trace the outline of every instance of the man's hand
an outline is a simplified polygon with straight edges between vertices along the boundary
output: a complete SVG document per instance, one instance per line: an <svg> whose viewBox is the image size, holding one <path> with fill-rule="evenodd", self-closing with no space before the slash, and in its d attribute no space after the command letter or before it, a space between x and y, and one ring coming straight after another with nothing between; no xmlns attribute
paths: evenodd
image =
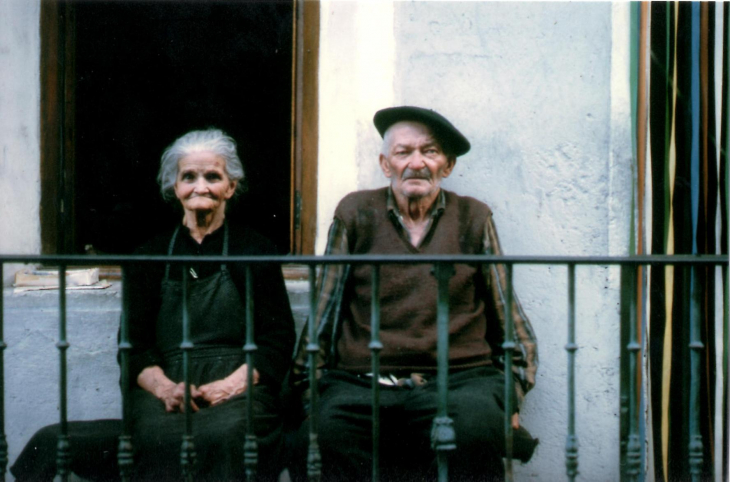
<svg viewBox="0 0 730 482"><path fill-rule="evenodd" d="M137 379L138 385L152 394L164 403L166 412L185 412L184 398L185 392L185 386L184 381L176 384L165 375L162 369L158 366L152 366L144 369L139 375ZM193 400L201 395L194 385L190 385L191 399L191 408L196 413L199 409Z"/></svg>
<svg viewBox="0 0 730 482"><path fill-rule="evenodd" d="M516 430L520 428L519 415L519 413L515 413L512 415L511 422L512 428Z"/></svg>
<svg viewBox="0 0 730 482"><path fill-rule="evenodd" d="M248 387L248 366L244 364L226 378L209 383L201 386L198 391L200 397L207 401L212 406L218 405L226 401L235 396L245 392ZM253 375L253 384L256 385L259 381L259 373L254 368Z"/></svg>

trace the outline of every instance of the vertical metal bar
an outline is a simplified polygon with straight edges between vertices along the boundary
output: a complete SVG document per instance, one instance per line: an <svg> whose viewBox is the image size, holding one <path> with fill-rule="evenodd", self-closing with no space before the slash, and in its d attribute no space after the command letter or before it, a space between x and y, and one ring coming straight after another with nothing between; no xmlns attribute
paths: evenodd
<svg viewBox="0 0 730 482"><path fill-rule="evenodd" d="M254 339L254 308L253 281L251 265L247 264L245 269L246 283L246 340L243 350L245 354L245 360L247 367L247 381L248 385L246 399L246 433L244 447L244 463L247 480L251 481L255 478L258 459L258 452L257 439L255 434L254 419L254 397L253 393L254 389L253 383L254 379L254 353L257 349Z"/></svg>
<svg viewBox="0 0 730 482"><path fill-rule="evenodd" d="M372 355L372 464L372 480L376 482L380 480L379 442L380 438L380 385L379 381L380 375L380 363L379 354L383 347L380 337L380 304L379 300L380 284L380 265L374 265L372 268L372 280L371 321L371 341L369 345Z"/></svg>
<svg viewBox="0 0 730 482"><path fill-rule="evenodd" d="M308 323L308 334L309 342L306 347L308 355L310 395L309 426L309 441L307 465L307 472L309 481L319 481L321 477L321 458L318 444L317 407L317 400L318 396L317 385L317 358L319 351L319 347L315 324L316 308L316 294L315 289L316 269L316 265L309 265L309 277L310 309Z"/></svg>
<svg viewBox="0 0 730 482"><path fill-rule="evenodd" d="M67 414L67 350L69 346L66 334L66 265L59 265L59 340L56 346L59 352L60 388L60 398L59 402L60 414L60 431L57 448L57 474L64 482L68 480L70 461L70 450L68 433Z"/></svg>
<svg viewBox="0 0 730 482"><path fill-rule="evenodd" d="M453 265L445 263L436 263L435 270L438 285L437 306L437 377L438 403L437 414L434 419L431 438L433 447L437 454L438 470L438 481L443 482L448 481L448 453L456 449L453 421L448 415L448 385L449 353L449 293L448 288L449 280L454 271Z"/></svg>
<svg viewBox="0 0 730 482"><path fill-rule="evenodd" d="M183 358L183 374L185 387L184 396L184 416L185 430L181 446L181 466L183 477L188 481L193 481L195 459L196 455L192 430L192 416L190 386L190 352L193 348L193 344L190 339L190 323L188 311L188 270L186 265L182 265L182 319L183 339L180 346Z"/></svg>
<svg viewBox="0 0 730 482"><path fill-rule="evenodd" d="M505 338L503 345L505 356L505 419L504 423L506 456L505 467L505 480L509 482L514 481L513 466L513 438L512 415L514 411L512 395L514 391L513 360L513 355L515 347L514 336L514 321L512 315L513 292L512 287L512 264L505 265L505 294L506 298L505 315Z"/></svg>
<svg viewBox="0 0 730 482"><path fill-rule="evenodd" d="M574 481L578 473L578 441L575 430L575 356L578 348L575 337L575 264L568 264L568 340L565 348L568 355L568 431L565 450L566 452L566 472L570 481Z"/></svg>
<svg viewBox="0 0 730 482"><path fill-rule="evenodd" d="M4 397L5 393L4 376L4 351L7 346L4 341L4 299L1 285L3 277L3 272L4 264L0 261L0 480L4 481L8 463L8 448L5 430L5 410Z"/></svg>
<svg viewBox="0 0 730 482"><path fill-rule="evenodd" d="M637 271L635 266L623 266L621 270L627 270L627 280L629 285L627 289L629 302L629 341L627 345L627 351L629 359L628 394L629 433L626 451L626 473L629 481L640 481L641 469L641 445L638 430L638 421L640 414L638 410L638 392L637 379L639 362L638 358L640 349L637 339L637 321L636 294Z"/></svg>
<svg viewBox="0 0 730 482"><path fill-rule="evenodd" d="M621 288L620 299L620 331L619 335L620 357L619 420L619 451L620 457L619 464L621 481L628 481L627 466L627 450L629 435L630 416L629 403L629 388L632 382L630 374L630 356L626 350L629 344L630 334L631 305L635 302L636 297L632 287L632 274L623 264L620 269L620 284Z"/></svg>
<svg viewBox="0 0 730 482"><path fill-rule="evenodd" d="M701 362L702 351L705 347L701 340L700 325L700 310L690 310L690 373L689 416L689 467L692 482L699 482L702 476L703 454L703 443L700 431L700 406ZM695 284L700 281L700 276L704 276L705 268L693 266Z"/></svg>
<svg viewBox="0 0 730 482"><path fill-rule="evenodd" d="M122 432L119 439L117 458L121 480L126 481L130 480L133 463L133 449L131 431L131 421L129 360L132 346L129 340L129 284L127 266L122 266L122 310L120 326L120 335L118 348L120 357L122 408Z"/></svg>

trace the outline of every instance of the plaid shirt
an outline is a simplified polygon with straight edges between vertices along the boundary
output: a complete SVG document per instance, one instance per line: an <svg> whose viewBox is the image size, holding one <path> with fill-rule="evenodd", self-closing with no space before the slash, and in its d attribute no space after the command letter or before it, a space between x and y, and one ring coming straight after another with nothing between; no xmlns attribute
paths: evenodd
<svg viewBox="0 0 730 482"><path fill-rule="evenodd" d="M319 345L318 369L329 367L328 361L335 359L335 352L339 330L338 323L342 322L340 314L345 287L350 273L350 265L325 265L319 275L317 284L315 322ZM519 404L523 400L524 394L534 386L538 364L537 343L534 331L513 290L511 311L515 330L515 349L513 353L513 372L517 382L516 386ZM505 365L501 344L504 340L506 291L512 288L507 286L505 269L503 265L488 264L483 266L480 272L488 292L493 299L485 306L495 306L494 313L487 313L488 318L496 319L499 323L490 327L489 340L493 353L493 363L500 368ZM344 222L335 217L330 227L325 255L351 254ZM306 386L308 359L307 347L309 340L305 326L294 362L293 380L296 385ZM490 215L484 230L484 237L481 251L488 255L502 255L495 225ZM404 223L393 194L389 188L387 204L388 213L394 227L400 235L410 242L409 232ZM434 204L423 239L435 228L435 220L443 214L447 202L443 189Z"/></svg>

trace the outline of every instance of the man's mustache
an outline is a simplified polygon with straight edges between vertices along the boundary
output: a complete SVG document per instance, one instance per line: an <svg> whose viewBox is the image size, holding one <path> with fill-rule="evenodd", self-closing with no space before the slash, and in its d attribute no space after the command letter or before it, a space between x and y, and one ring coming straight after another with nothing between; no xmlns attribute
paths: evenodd
<svg viewBox="0 0 730 482"><path fill-rule="evenodd" d="M402 179L405 180L412 179L416 179L431 180L431 173L428 168L424 168L419 170L415 170L408 168L403 172Z"/></svg>

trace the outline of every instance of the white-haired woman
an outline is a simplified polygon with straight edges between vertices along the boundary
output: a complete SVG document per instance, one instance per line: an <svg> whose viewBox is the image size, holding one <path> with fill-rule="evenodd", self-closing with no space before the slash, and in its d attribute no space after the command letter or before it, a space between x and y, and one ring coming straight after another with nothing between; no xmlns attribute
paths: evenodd
<svg viewBox="0 0 730 482"><path fill-rule="evenodd" d="M281 272L276 266L253 268L254 317L256 341L254 381L248 381L242 348L245 337L245 268L234 263L210 264L199 263L189 266L188 303L192 337L195 347L192 353L191 380L194 442L196 454L195 479L212 481L244 479L245 397L254 396L255 430L258 437L260 479L276 480L281 467L278 454L282 427L278 401L279 390L289 365L295 336L291 311ZM135 467L134 480L181 480L180 451L184 429L183 400L181 269L177 266L151 266L147 264L128 268L130 340L132 344L130 370ZM276 253L270 243L251 229L229 225L225 221L226 205L241 189L244 174L234 141L218 129L189 132L175 141L163 154L159 176L163 196L182 207L182 222L171 232L157 237L137 250L137 254L200 255L251 255ZM92 481L117 480L116 449L122 425L118 419L68 422L70 471ZM60 423L41 428L27 444L11 469L18 482L52 481L56 473L56 457Z"/></svg>
<svg viewBox="0 0 730 482"><path fill-rule="evenodd" d="M188 265L188 309L193 344L191 378L194 444L197 455L195 480L230 480L244 477L243 457L246 397L253 396L255 405L255 429L259 439L259 472L266 474L275 462L281 427L277 396L289 364L295 336L292 316L281 272L276 265L255 266L253 270L253 300L256 343L254 380L248 380L242 347L245 340L245 267L234 263ZM182 353L182 270L177 264L153 267L145 265L129 269L130 303L129 309L130 339L133 347L130 359L130 379L132 383L133 430L135 450L135 473L144 479L180 479L180 450L184 428L184 391ZM198 255L244 255L275 254L273 245L249 228L229 225L225 218L227 204L241 189L244 174L234 141L219 129L189 132L175 141L163 154L158 180L164 197L182 206L182 220L174 231L157 237L137 250L137 254Z"/></svg>

